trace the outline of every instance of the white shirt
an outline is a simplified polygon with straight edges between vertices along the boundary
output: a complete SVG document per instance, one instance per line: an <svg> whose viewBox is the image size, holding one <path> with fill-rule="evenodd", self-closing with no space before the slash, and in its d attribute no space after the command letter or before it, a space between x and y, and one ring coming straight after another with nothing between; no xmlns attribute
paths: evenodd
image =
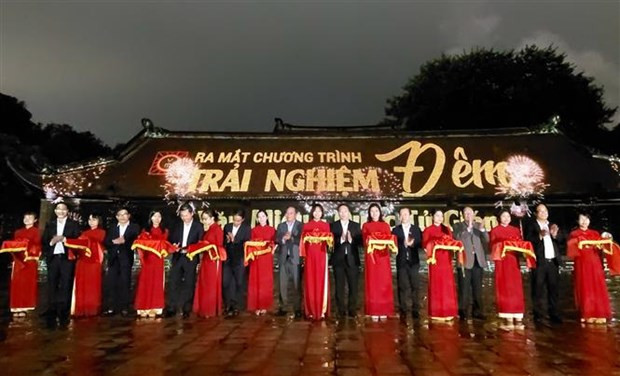
<svg viewBox="0 0 620 376"><path fill-rule="evenodd" d="M402 225L405 242L405 246L408 239L410 233L410 229L411 225L410 223L405 224L403 223Z"/></svg>
<svg viewBox="0 0 620 376"><path fill-rule="evenodd" d="M291 233L291 238L288 240L292 240L292 235L295 222L295 221L290 222L286 221L287 229L288 232ZM283 245L286 244L287 241L282 238L281 241ZM290 254L290 249L289 248L286 252Z"/></svg>
<svg viewBox="0 0 620 376"><path fill-rule="evenodd" d="M544 236L542 240L543 240L544 248L544 253L545 259L551 259L555 258L555 253L553 245L552 239L549 233L549 223L548 221L544 222L541 223L541 222L537 220L541 230L546 230L548 234Z"/></svg>
<svg viewBox="0 0 620 376"><path fill-rule="evenodd" d="M118 225L119 229L119 237L124 236L124 234L129 224L129 222L128 222L123 225L119 223Z"/></svg>
<svg viewBox="0 0 620 376"><path fill-rule="evenodd" d="M67 219L65 218L62 222L59 220L57 220L56 233L56 235L61 236L63 235L64 230ZM64 245L62 241L59 242L55 244L53 254L64 254L65 250Z"/></svg>
<svg viewBox="0 0 620 376"><path fill-rule="evenodd" d="M182 241L182 242L181 246L184 248L186 247L191 226L192 226L193 220L188 223L190 224L184 222ZM182 251L182 253L186 252L187 251Z"/></svg>
<svg viewBox="0 0 620 376"><path fill-rule="evenodd" d="M235 227L233 224L232 228L233 240L236 235L240 227L240 226Z"/></svg>
<svg viewBox="0 0 620 376"><path fill-rule="evenodd" d="M347 234L349 221L345 221L347 222L341 220L340 223L341 221L342 228L341 243L348 241Z"/></svg>

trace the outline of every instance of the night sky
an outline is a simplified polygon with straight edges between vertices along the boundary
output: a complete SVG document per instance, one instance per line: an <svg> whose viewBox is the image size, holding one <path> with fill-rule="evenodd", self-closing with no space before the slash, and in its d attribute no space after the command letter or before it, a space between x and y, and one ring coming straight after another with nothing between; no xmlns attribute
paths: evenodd
<svg viewBox="0 0 620 376"><path fill-rule="evenodd" d="M517 48L534 43L544 47L552 43L568 54L569 59L606 88L605 100L611 107L620 105L620 1L608 1L434 2L386 3L322 2L235 2L93 1L1 1L1 91L26 102L36 121L66 123L80 130L91 130L109 144L126 141L141 129L140 118L149 117L159 126L173 130L201 130L272 131L274 116L296 124L341 125L373 124L382 119L386 98L399 94L408 77L416 73L422 63L445 52L458 52L474 47Z"/></svg>

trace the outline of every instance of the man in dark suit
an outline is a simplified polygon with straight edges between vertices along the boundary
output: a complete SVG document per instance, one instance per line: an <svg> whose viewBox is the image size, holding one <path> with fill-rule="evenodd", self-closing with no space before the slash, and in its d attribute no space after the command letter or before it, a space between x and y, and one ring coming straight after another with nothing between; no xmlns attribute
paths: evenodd
<svg viewBox="0 0 620 376"><path fill-rule="evenodd" d="M176 316L177 309L181 306L183 318L189 318L192 309L196 277L196 268L199 261L198 255L191 260L187 256L187 247L202 240L204 231L202 224L195 217L195 210L191 205L186 203L179 208L179 216L181 220L173 229L169 236L169 242L179 249L173 254L169 277L168 296L167 306L163 316L170 317Z"/></svg>
<svg viewBox="0 0 620 376"><path fill-rule="evenodd" d="M288 285L291 278L294 286L294 304L295 318L302 318L301 305L301 271L299 251L299 247L302 228L302 223L296 219L297 215L297 210L293 205L286 208L285 218L285 222L279 224L276 231L276 242L278 246L279 286L279 308L276 314L278 316L283 316L287 314L286 310L288 305Z"/></svg>
<svg viewBox="0 0 620 376"><path fill-rule="evenodd" d="M245 277L244 252L244 245L251 237L251 228L245 221L245 211L240 209L235 212L233 216L233 222L229 223L224 226L224 246L227 252L227 259L223 264L223 284L224 302L227 316L231 317L239 314L239 310L243 297L243 289Z"/></svg>
<svg viewBox="0 0 620 376"><path fill-rule="evenodd" d="M422 242L421 232L418 226L411 224L411 210L405 207L400 209L399 214L400 224L393 229L392 233L396 236L398 245L398 253L396 257L397 277L398 294L400 315L401 319L405 319L407 312L407 296L411 295L412 304L411 312L413 319L419 319L419 269L420 265L419 252Z"/></svg>
<svg viewBox="0 0 620 376"><path fill-rule="evenodd" d="M531 222L526 229L525 240L532 242L536 257L536 268L531 271L532 296L534 305L534 320L539 323L543 318L545 292L547 296L549 318L554 323L562 323L559 311L559 269L561 261L560 246L561 242L558 225L548 222L548 210L545 204L539 203L535 209L535 220Z"/></svg>
<svg viewBox="0 0 620 376"><path fill-rule="evenodd" d="M331 231L334 236L334 250L330 260L333 269L335 284L335 298L339 316L344 317L347 313L351 317L355 317L357 308L358 281L360 262L359 250L362 246L362 238L360 224L351 220L351 214L348 205L342 203L338 207L339 220L331 223ZM345 284L348 284L348 311L346 310L345 299Z"/></svg>
<svg viewBox="0 0 620 376"><path fill-rule="evenodd" d="M112 316L120 312L123 317L128 315L131 302L131 275L134 258L134 253L131 249L132 244L139 234L140 230L138 225L130 221L131 216L127 207L121 207L116 212L117 223L107 229L106 236L104 243L107 251L107 259L106 290L108 293L108 297L107 311L103 314L106 316Z"/></svg>
<svg viewBox="0 0 620 376"><path fill-rule="evenodd" d="M68 327L75 265L75 259L69 259L68 251L63 244L67 238L77 238L80 234L78 223L68 217L69 210L67 204L60 202L55 205L54 211L56 218L47 223L45 230L42 237L42 252L48 268L48 282L49 304L47 314L47 327L54 328L58 322L61 328Z"/></svg>
<svg viewBox="0 0 620 376"><path fill-rule="evenodd" d="M484 320L485 318L483 307L482 290L482 284L484 271L487 267L486 254L489 253L489 236L481 222L475 220L474 208L466 207L462 210L464 221L454 225L454 238L463 242L465 254L465 263L464 268L458 268L459 306L459 316L462 321L467 318L469 309L473 299L472 315L474 319Z"/></svg>

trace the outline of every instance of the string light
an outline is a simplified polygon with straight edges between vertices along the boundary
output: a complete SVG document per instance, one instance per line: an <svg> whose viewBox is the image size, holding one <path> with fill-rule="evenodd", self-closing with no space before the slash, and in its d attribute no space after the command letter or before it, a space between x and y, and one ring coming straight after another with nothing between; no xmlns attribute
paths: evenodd
<svg viewBox="0 0 620 376"><path fill-rule="evenodd" d="M43 190L47 200L52 201L59 197L72 197L81 196L85 188L91 187L100 177L106 170L106 164L99 164L95 163L76 167L74 171L62 172L56 175L43 175Z"/></svg>

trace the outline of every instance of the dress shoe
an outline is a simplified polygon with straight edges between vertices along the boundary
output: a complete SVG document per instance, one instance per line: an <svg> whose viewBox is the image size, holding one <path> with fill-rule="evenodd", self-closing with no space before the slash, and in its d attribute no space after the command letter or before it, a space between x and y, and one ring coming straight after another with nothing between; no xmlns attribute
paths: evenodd
<svg viewBox="0 0 620 376"><path fill-rule="evenodd" d="M279 308L277 312L276 310L275 316L279 316L280 317L288 315L286 314L288 313L284 310L280 309Z"/></svg>
<svg viewBox="0 0 620 376"><path fill-rule="evenodd" d="M349 317L352 318L356 318L357 316L356 312L354 311L349 311L348 314Z"/></svg>
<svg viewBox="0 0 620 376"><path fill-rule="evenodd" d="M171 310L167 310L163 313L163 317L166 318L170 318L176 316L176 311Z"/></svg>
<svg viewBox="0 0 620 376"><path fill-rule="evenodd" d="M45 309L38 313L39 317L46 317L54 313L49 309Z"/></svg>
<svg viewBox="0 0 620 376"><path fill-rule="evenodd" d="M465 321L467 320L467 316L463 313L459 313L459 320L461 321Z"/></svg>
<svg viewBox="0 0 620 376"><path fill-rule="evenodd" d="M563 321L560 316L555 315L551 315L550 318L551 323L556 324L562 324L563 322Z"/></svg>
<svg viewBox="0 0 620 376"><path fill-rule="evenodd" d="M64 319L60 320L58 327L62 330L66 330L68 328L70 320L68 319Z"/></svg>
<svg viewBox="0 0 620 376"><path fill-rule="evenodd" d="M108 310L103 313L104 318L105 317L112 317L116 315L117 313L116 311L112 310Z"/></svg>
<svg viewBox="0 0 620 376"><path fill-rule="evenodd" d="M190 316L190 312L188 311L184 311L182 314L182 318L184 319L188 319Z"/></svg>
<svg viewBox="0 0 620 376"><path fill-rule="evenodd" d="M301 319L302 317L302 312L300 311L295 311L295 313L294 318L297 319Z"/></svg>
<svg viewBox="0 0 620 376"><path fill-rule="evenodd" d="M486 316L484 314L478 313L479 314L475 314L474 313L473 318L477 320L482 320L482 321L486 320Z"/></svg>
<svg viewBox="0 0 620 376"><path fill-rule="evenodd" d="M416 320L418 320L420 317L420 315L418 311L412 311L412 318Z"/></svg>
<svg viewBox="0 0 620 376"><path fill-rule="evenodd" d="M533 319L535 323L542 323L543 321L543 320L542 316L535 314L534 315Z"/></svg>
<svg viewBox="0 0 620 376"><path fill-rule="evenodd" d="M129 311L125 309L121 310L121 313L120 313L122 317L128 317L129 315Z"/></svg>

